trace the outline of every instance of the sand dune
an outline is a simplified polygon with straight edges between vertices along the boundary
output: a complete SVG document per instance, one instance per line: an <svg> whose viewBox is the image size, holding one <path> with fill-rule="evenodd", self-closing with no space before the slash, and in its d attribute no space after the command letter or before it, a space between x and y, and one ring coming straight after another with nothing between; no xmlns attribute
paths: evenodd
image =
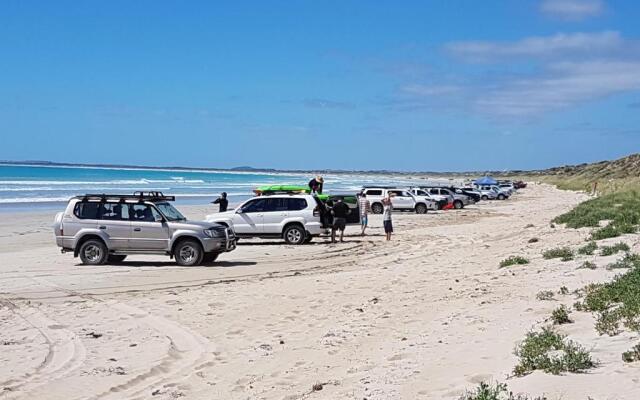
<svg viewBox="0 0 640 400"><path fill-rule="evenodd" d="M601 268L594 270L576 269L581 260L566 262L542 259L541 252L550 247L581 244L589 232L550 226L550 220L586 198L583 194L561 191L545 185L533 185L510 201L482 203L459 211L394 215L397 233L389 244L383 240L381 217L371 216L371 236L359 237L353 227L345 243L332 245L320 239L300 248L273 241L245 240L236 252L223 255L215 267L180 268L162 258L133 257L127 265L91 267L77 265L77 259L58 253L49 226L53 216L41 213L5 216L0 226L0 315L2 350L0 354L0 399L173 399L453 399L482 380L505 380L517 362L512 348L531 328L540 326L557 305L574 303L573 295L557 296L555 301L536 301L539 290L576 289L590 282L608 280L614 273ZM591 350L601 364L590 373L555 376L537 372L525 377L507 379L511 390L563 399L636 399L640 397L639 368L622 362L619 355L630 346L632 336L598 337L589 313L573 313L576 322L560 329ZM499 269L499 261L511 255L525 255L532 264ZM205 207L184 208L189 217L201 218L211 210ZM638 249L634 236L623 239ZM541 239L536 243L527 243L532 236Z"/></svg>

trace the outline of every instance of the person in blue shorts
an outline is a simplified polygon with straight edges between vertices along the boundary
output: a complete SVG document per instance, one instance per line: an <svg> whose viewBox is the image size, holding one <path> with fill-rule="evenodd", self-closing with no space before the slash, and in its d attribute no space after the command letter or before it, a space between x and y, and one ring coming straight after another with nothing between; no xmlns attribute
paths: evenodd
<svg viewBox="0 0 640 400"><path fill-rule="evenodd" d="M369 201L366 197L366 195L363 191L359 196L358 203L360 213L361 225L361 235L363 236L365 235L365 231L368 225L368 215L371 210L371 206Z"/></svg>

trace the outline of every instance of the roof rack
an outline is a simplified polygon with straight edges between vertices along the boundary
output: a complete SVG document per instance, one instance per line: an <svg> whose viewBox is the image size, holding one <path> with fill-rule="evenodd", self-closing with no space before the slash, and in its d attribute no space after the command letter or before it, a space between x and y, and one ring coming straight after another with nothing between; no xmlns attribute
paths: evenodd
<svg viewBox="0 0 640 400"><path fill-rule="evenodd" d="M75 197L83 200L81 201L98 200L104 202L108 200L115 200L124 202L126 200L137 200L141 202L146 201L175 201L175 196L169 196L165 195L161 192L157 191L145 192L139 191L132 194L88 194L77 196Z"/></svg>

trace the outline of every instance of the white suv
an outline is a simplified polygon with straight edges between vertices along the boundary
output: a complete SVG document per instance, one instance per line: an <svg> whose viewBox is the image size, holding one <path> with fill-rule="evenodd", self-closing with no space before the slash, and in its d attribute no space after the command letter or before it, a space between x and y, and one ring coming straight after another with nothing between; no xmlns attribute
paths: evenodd
<svg viewBox="0 0 640 400"><path fill-rule="evenodd" d="M395 195L392 199L392 205L395 210L409 210L414 211L419 214L425 214L429 208L434 208L434 205L424 197L416 197L407 189L390 188L380 187L366 187L362 189L371 205L371 209L374 214L381 214L383 211L382 199L384 199L389 193Z"/></svg>
<svg viewBox="0 0 640 400"><path fill-rule="evenodd" d="M327 233L326 209L323 203L317 197L307 194L284 194L280 195L269 195L254 197L244 202L234 210L207 215L205 221L213 222L232 227L237 237L262 237L266 238L281 237L289 244L301 244L311 241L314 236Z"/></svg>

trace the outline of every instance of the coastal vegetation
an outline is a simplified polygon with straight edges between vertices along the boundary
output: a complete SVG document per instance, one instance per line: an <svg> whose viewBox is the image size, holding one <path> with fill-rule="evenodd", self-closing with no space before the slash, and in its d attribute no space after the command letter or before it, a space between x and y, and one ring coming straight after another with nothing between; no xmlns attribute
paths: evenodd
<svg viewBox="0 0 640 400"><path fill-rule="evenodd" d="M509 258L505 259L500 262L500 267L502 268L514 265L522 265L529 264L529 260L523 257L519 256L510 256Z"/></svg>

